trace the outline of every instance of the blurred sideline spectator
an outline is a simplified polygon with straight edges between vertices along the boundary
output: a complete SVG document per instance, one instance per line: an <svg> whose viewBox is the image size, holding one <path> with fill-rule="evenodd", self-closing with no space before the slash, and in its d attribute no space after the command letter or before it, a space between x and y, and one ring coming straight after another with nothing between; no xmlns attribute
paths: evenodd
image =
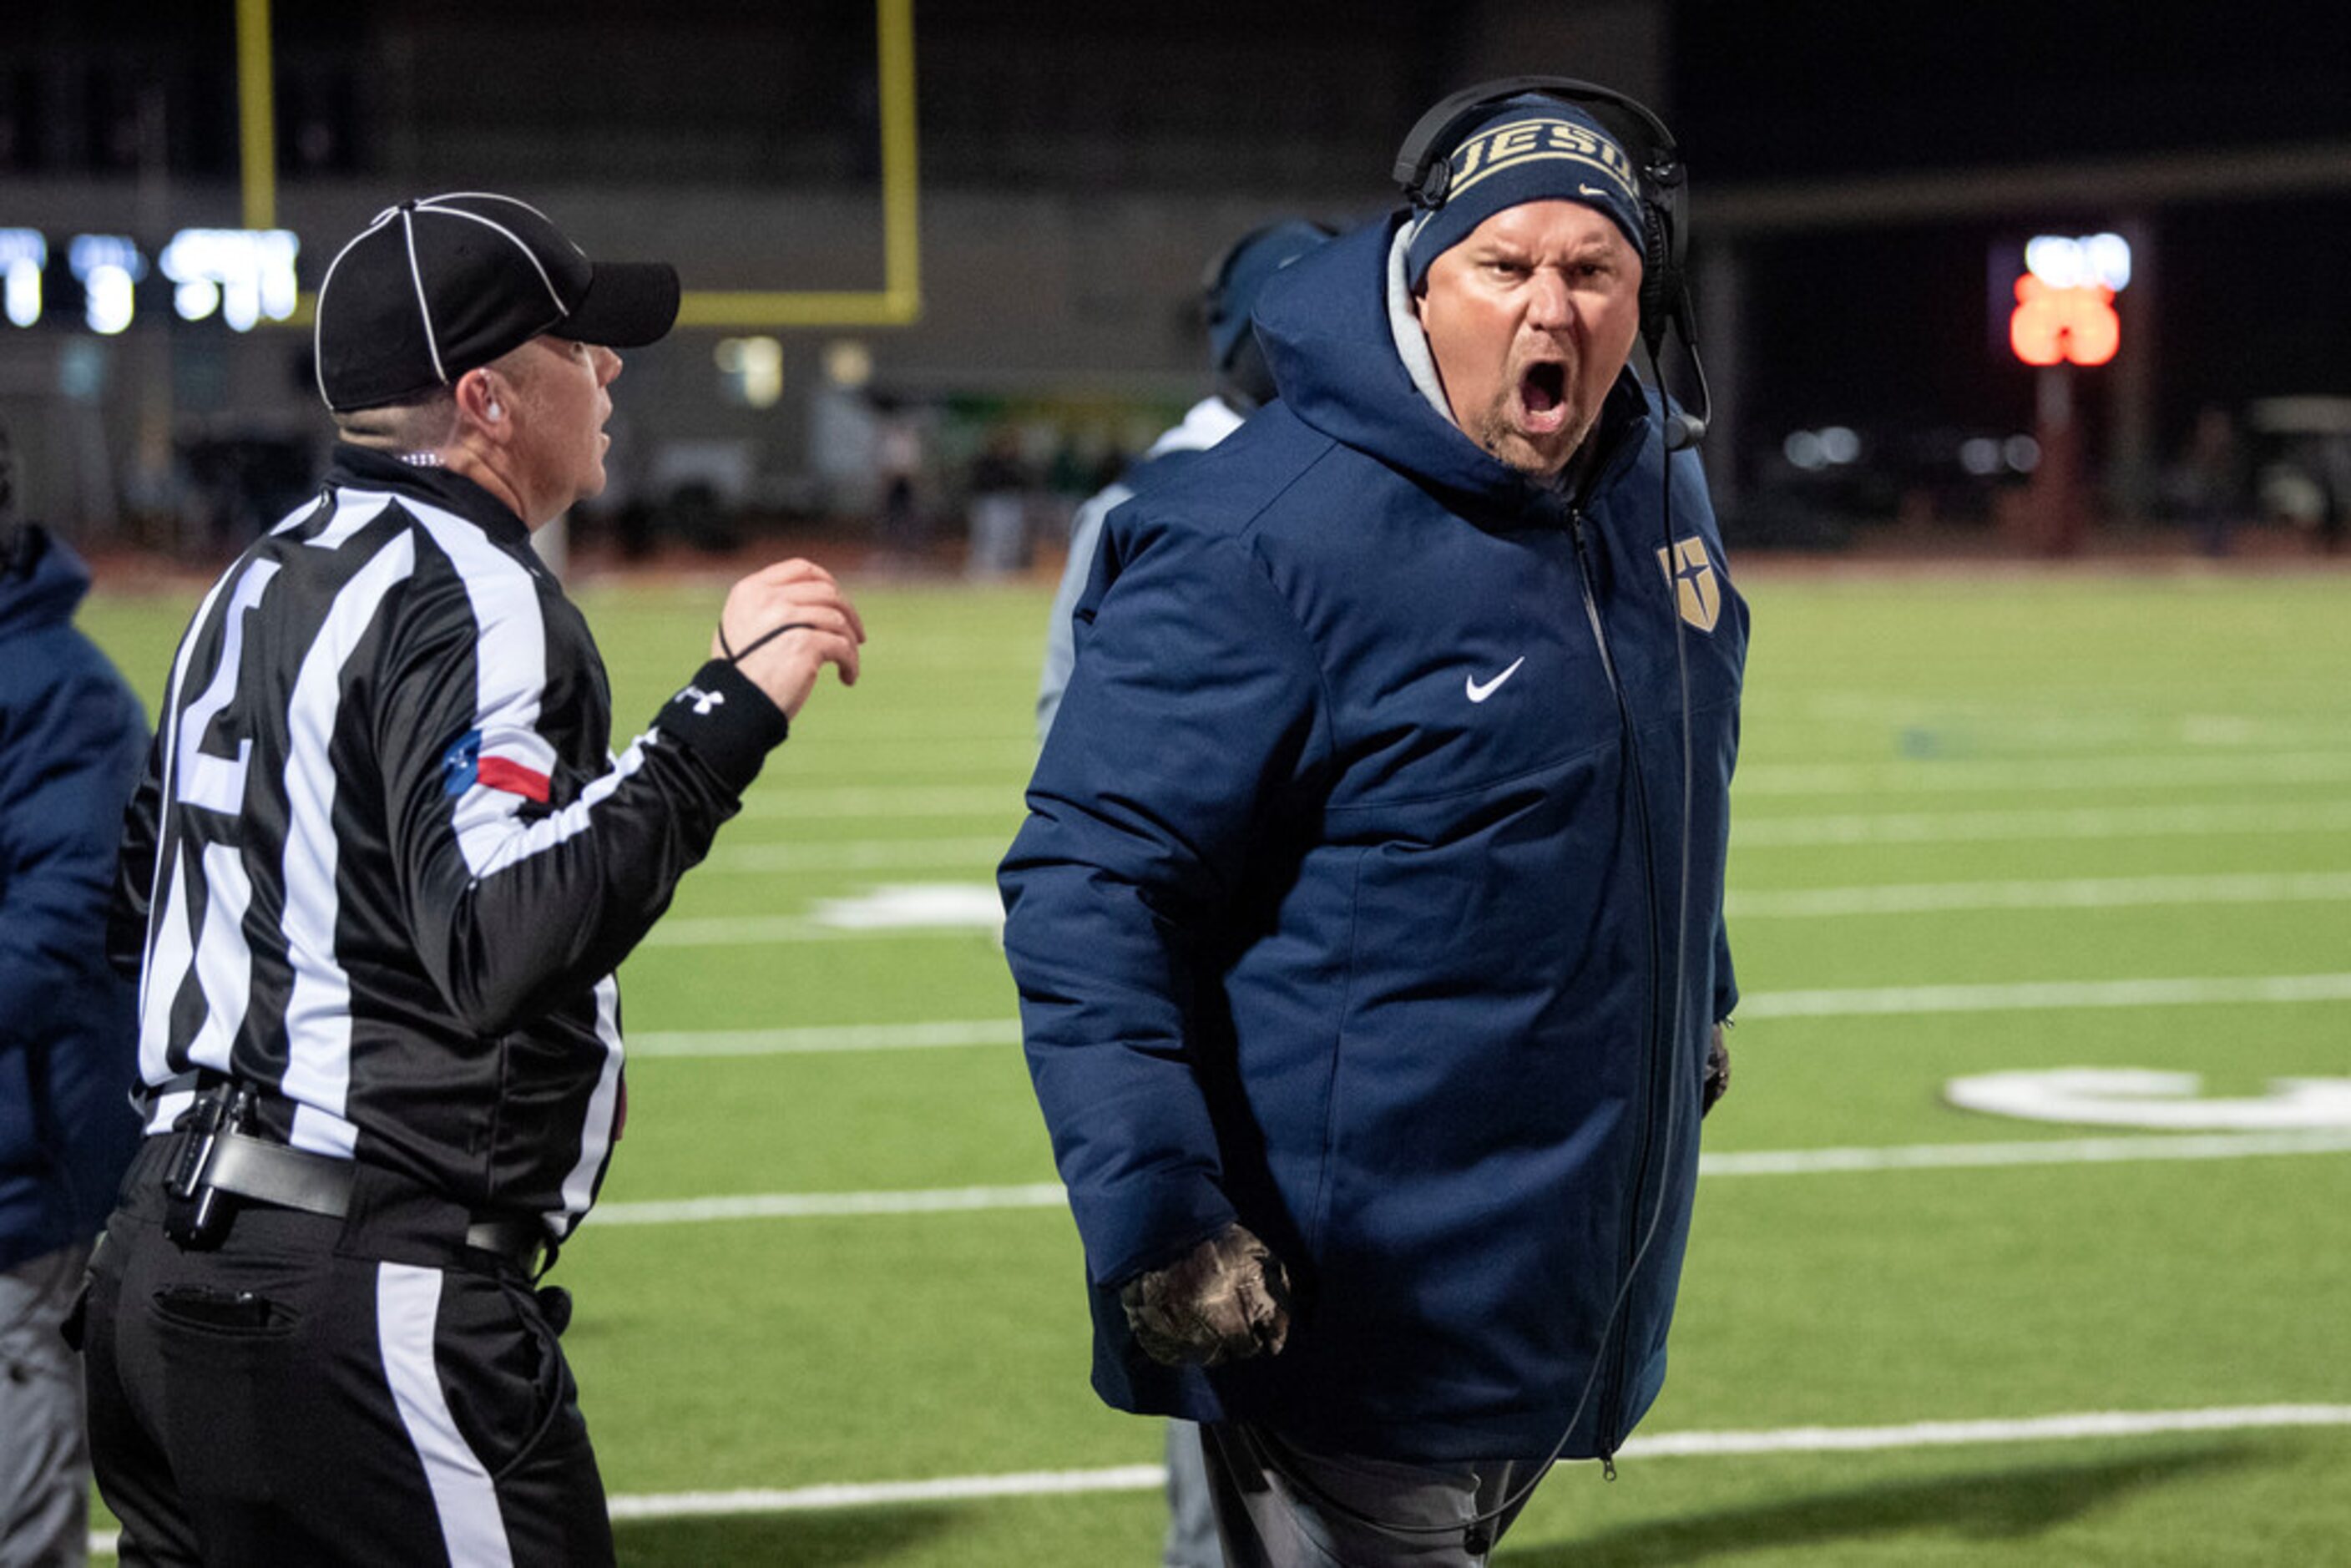
<svg viewBox="0 0 2351 1568"><path fill-rule="evenodd" d="M880 423L874 444L874 459L879 489L879 546L889 559L918 564L928 552L929 530L918 487L924 466L924 444L921 426L915 412L889 398L876 398L874 407Z"/></svg>
<svg viewBox="0 0 2351 1568"><path fill-rule="evenodd" d="M1106 516L1123 501L1178 471L1186 459L1221 442L1258 407L1277 396L1272 378L1249 323L1259 292L1276 273L1331 237L1332 230L1319 224L1292 219L1268 224L1246 234L1213 258L1204 277L1203 315L1217 391L1193 406L1179 423L1161 434L1139 462L1082 505L1071 519L1070 553L1050 616L1036 715L1040 743L1050 728L1075 662L1072 612L1093 570ZM1216 1530L1198 1427L1192 1422L1170 1419L1166 1445L1168 1523L1162 1568L1218 1568L1224 1560Z"/></svg>
<svg viewBox="0 0 2351 1568"><path fill-rule="evenodd" d="M140 699L72 620L90 584L79 557L39 525L14 521L12 450L0 429L0 1563L78 1564L85 1560L90 1482L80 1364L59 1333L140 1132L127 1095L135 1072L134 992L104 961L106 915L124 810L145 755L148 735Z"/></svg>
<svg viewBox="0 0 2351 1568"><path fill-rule="evenodd" d="M2323 500L2314 523L2314 542L2321 552L2330 556L2341 553L2351 527L2351 439L2339 434L2318 443L2312 465L2317 475Z"/></svg>
<svg viewBox="0 0 2351 1568"><path fill-rule="evenodd" d="M984 449L973 459L967 479L967 518L969 549L966 574L974 579L998 578L1014 573L1028 564L1027 494L1030 480L1020 453L1018 432L1007 425L993 430Z"/></svg>
<svg viewBox="0 0 2351 1568"><path fill-rule="evenodd" d="M2199 410L2175 480L2178 498L2198 549L2215 558L2230 554L2231 534L2241 509L2245 482L2244 459L2233 421L2225 408L2209 403Z"/></svg>
<svg viewBox="0 0 2351 1568"><path fill-rule="evenodd" d="M1192 407L1179 423L1159 435L1139 461L1080 507L1071 520L1069 555L1049 619L1037 710L1040 744L1051 726L1075 659L1071 614L1092 574L1106 516L1139 490L1182 467L1182 458L1214 446L1277 392L1249 322L1261 287L1279 271L1330 237L1330 228L1306 220L1284 219L1252 229L1213 257L1203 278L1202 312L1217 390Z"/></svg>

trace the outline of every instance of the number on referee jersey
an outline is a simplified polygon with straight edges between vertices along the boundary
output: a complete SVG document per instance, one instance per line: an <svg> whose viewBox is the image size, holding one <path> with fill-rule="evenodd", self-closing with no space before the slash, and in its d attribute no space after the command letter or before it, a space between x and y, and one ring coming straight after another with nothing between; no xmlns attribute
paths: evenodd
<svg viewBox="0 0 2351 1568"><path fill-rule="evenodd" d="M242 657L246 615L257 608L280 563L257 559L239 576L225 612L224 635L218 664L205 690L179 716L176 737L176 796L179 802L229 814L241 813L252 740L239 737L234 759L207 754L200 749L207 730L234 697Z"/></svg>

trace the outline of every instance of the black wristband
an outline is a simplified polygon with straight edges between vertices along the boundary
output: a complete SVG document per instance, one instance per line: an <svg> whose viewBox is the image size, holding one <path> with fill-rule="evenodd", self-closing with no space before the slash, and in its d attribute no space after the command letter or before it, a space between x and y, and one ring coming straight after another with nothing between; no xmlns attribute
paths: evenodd
<svg viewBox="0 0 2351 1568"><path fill-rule="evenodd" d="M713 659L702 666L693 680L664 706L654 719L654 727L696 752L738 794L754 781L768 752L789 737L789 716L760 688L726 659Z"/></svg>

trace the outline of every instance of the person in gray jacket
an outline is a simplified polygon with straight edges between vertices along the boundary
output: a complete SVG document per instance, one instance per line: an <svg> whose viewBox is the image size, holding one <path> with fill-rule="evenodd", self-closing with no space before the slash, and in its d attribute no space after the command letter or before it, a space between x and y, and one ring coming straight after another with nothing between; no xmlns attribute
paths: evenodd
<svg viewBox="0 0 2351 1568"><path fill-rule="evenodd" d="M1270 370L1250 327L1253 308L1265 286L1281 270L1330 238L1332 231L1320 223L1287 217L1252 228L1212 257L1202 280L1203 319L1217 390L1195 404L1118 478L1081 505L1072 517L1068 559L1050 613L1036 712L1040 743L1049 735L1076 656L1071 618L1095 569L1105 519L1118 506L1180 472L1191 456L1217 445L1276 393ZM1163 1549L1163 1568L1216 1568L1221 1563L1196 1425L1171 1419L1165 1447L1169 1521Z"/></svg>

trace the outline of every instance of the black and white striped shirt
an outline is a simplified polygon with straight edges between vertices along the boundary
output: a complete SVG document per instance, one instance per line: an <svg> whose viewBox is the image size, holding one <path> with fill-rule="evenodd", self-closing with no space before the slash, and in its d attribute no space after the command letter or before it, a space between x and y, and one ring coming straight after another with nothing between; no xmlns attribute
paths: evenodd
<svg viewBox="0 0 2351 1568"><path fill-rule="evenodd" d="M780 710L728 664L708 664L619 758L610 755L610 686L587 624L532 550L524 524L470 480L343 445L323 495L246 550L202 601L175 657L159 735L125 844L121 915L142 924L140 1060L152 1133L170 1127L202 1083L230 1078L265 1092L264 1127L298 1148L389 1166L479 1212L536 1212L561 1238L593 1203L624 1113L620 1003L612 970L658 917L787 728Z"/></svg>

